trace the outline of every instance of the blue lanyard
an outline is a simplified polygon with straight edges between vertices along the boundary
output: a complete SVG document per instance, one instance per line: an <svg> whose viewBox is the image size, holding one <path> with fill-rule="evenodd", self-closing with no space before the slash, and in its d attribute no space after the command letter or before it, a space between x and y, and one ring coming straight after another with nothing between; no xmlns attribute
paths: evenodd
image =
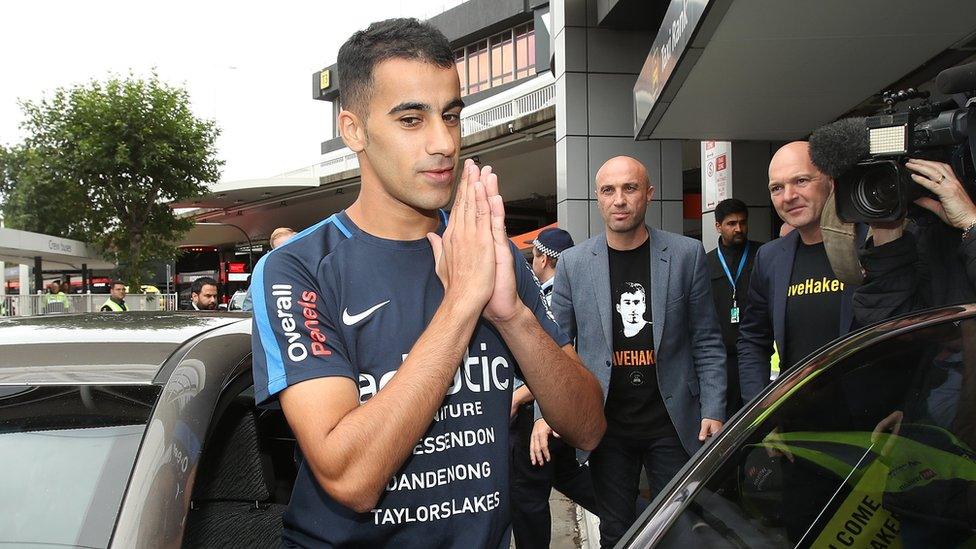
<svg viewBox="0 0 976 549"><path fill-rule="evenodd" d="M717 250L717 254L720 261L721 265L730 284L734 295L736 291L736 283L744 268L749 250L749 242L747 241L742 254L735 277L733 278L722 252L721 247Z"/></svg>

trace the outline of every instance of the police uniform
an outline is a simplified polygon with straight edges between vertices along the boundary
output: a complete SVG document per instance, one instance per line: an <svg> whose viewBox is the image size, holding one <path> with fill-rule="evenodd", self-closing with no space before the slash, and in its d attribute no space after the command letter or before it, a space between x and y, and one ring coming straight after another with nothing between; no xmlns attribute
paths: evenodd
<svg viewBox="0 0 976 549"><path fill-rule="evenodd" d="M549 503L550 493L553 487L584 508L594 511L596 505L589 468L577 462L575 449L559 439L551 437L549 441L550 461L540 466L532 465L529 452L531 435L535 422L533 401L520 407L512 424L512 524L516 547L520 549L549 547L551 540L551 517ZM531 242L540 253L557 259L563 251L573 246L573 241L569 233L561 229L549 228L539 233L538 237ZM539 284L547 304L551 304L554 276Z"/></svg>

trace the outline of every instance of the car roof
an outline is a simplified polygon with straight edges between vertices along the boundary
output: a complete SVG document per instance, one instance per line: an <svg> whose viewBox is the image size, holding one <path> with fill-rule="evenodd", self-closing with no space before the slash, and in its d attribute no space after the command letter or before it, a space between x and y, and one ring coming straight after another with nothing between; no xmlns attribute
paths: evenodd
<svg viewBox="0 0 976 549"><path fill-rule="evenodd" d="M129 312L125 313L98 313L0 318L0 385L75 384L114 384L151 383L159 369L173 353L193 338L220 327L237 322L249 322L249 315L237 313L199 312Z"/></svg>

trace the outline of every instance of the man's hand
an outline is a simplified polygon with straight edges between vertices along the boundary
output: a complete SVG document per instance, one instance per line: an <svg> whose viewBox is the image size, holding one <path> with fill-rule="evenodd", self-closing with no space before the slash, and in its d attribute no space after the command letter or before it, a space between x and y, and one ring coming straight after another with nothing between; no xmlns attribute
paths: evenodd
<svg viewBox="0 0 976 549"><path fill-rule="evenodd" d="M480 313L491 296L495 277L495 244L492 238L492 211L483 182L479 180L479 172L473 161L465 162L447 228L442 237L430 232L426 235L433 249L436 272L444 287L446 300L468 303Z"/></svg>
<svg viewBox="0 0 976 549"><path fill-rule="evenodd" d="M542 466L547 462L551 461L549 449L549 435L560 438L558 434L551 429L547 422L543 419L540 419L535 422L530 440L530 459L532 464L536 466Z"/></svg>
<svg viewBox="0 0 976 549"><path fill-rule="evenodd" d="M928 197L918 198L915 203L937 215L944 223L958 229L967 229L976 219L976 207L949 165L939 162L916 159L910 159L906 164L907 168L915 173L911 175L913 180L936 195L938 200Z"/></svg>
<svg viewBox="0 0 976 549"><path fill-rule="evenodd" d="M519 409L523 404L530 402L535 399L527 385L523 385L513 392L513 394L510 415L510 419L513 421Z"/></svg>
<svg viewBox="0 0 976 549"><path fill-rule="evenodd" d="M881 454L885 456L889 454L899 434L904 415L902 411L896 410L880 421L872 431L871 443L876 444L884 433L892 434L886 440L882 448Z"/></svg>
<svg viewBox="0 0 976 549"><path fill-rule="evenodd" d="M503 200L499 192L497 175L493 173L490 165L481 169L481 180L485 183L485 187L491 212L491 230L494 247L494 254L495 260L493 293L485 308L484 315L486 319L495 324L512 319L523 305L517 294L516 279L513 267L514 262L505 228L505 213Z"/></svg>
<svg viewBox="0 0 976 549"><path fill-rule="evenodd" d="M772 458L779 457L785 457L791 463L795 462L795 457L790 451L787 444L783 442L780 432L779 427L775 427L763 440L763 444L766 448L767 455Z"/></svg>
<svg viewBox="0 0 976 549"><path fill-rule="evenodd" d="M722 428L723 422L716 420L706 418L702 419L700 432L698 436L699 441L704 442L710 437L718 433Z"/></svg>

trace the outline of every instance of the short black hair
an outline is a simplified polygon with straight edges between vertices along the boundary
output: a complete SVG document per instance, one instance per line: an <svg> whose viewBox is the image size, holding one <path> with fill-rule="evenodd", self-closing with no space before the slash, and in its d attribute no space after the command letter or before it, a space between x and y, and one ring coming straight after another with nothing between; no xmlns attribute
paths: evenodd
<svg viewBox="0 0 976 549"><path fill-rule="evenodd" d="M207 285L213 285L214 287L218 287L218 282L214 279L210 277L201 277L194 280L191 285L191 296L193 293L200 294L204 286Z"/></svg>
<svg viewBox="0 0 976 549"><path fill-rule="evenodd" d="M123 281L119 280L112 280L109 284L109 289L114 288L115 285L121 285L126 286L126 285Z"/></svg>
<svg viewBox="0 0 976 549"><path fill-rule="evenodd" d="M367 29L356 32L340 47L337 58L337 68L340 91L340 103L342 108L355 111L363 117L369 101L375 66L383 61L394 58L423 61L445 69L455 67L454 53L447 38L434 25L412 18L396 18L372 23Z"/></svg>
<svg viewBox="0 0 976 549"><path fill-rule="evenodd" d="M746 205L742 200L734 198L729 198L718 203L716 206L714 211L716 223L722 223L727 216L731 214L736 214L743 213L748 219L748 209Z"/></svg>
<svg viewBox="0 0 976 549"><path fill-rule="evenodd" d="M617 296L618 301L623 294L632 294L639 293L643 295L646 301L647 294L645 289L642 284L628 281L627 282L623 282L617 285Z"/></svg>

